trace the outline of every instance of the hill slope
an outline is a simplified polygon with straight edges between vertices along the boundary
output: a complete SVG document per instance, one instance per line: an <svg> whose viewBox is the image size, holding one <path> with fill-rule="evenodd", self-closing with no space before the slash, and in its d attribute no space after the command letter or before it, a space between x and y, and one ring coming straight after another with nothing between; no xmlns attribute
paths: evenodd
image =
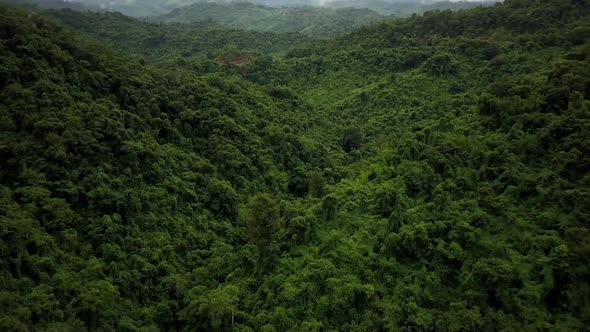
<svg viewBox="0 0 590 332"><path fill-rule="evenodd" d="M160 22L179 22L184 23L208 20L248 30L283 32L299 32L317 38L335 36L350 31L354 28L383 20L385 17L367 9L356 9L352 8L340 9L330 9L318 7L284 7L280 8L263 6L245 2L220 3L208 2L203 2L178 8L169 13L155 18L154 20Z"/></svg>
<svg viewBox="0 0 590 332"><path fill-rule="evenodd" d="M587 1L508 0L504 5L461 12L438 12L361 29L348 35L291 51L283 58L260 56L246 64L221 66L218 73L202 75L178 67L154 68L121 58L34 15L1 9L0 125L0 262L2 266L0 304L3 330L210 330L275 331L327 330L376 331L413 330L582 330L589 324L590 112L590 15Z"/></svg>
<svg viewBox="0 0 590 332"><path fill-rule="evenodd" d="M441 10L461 10L484 6L491 6L500 1L442 1L426 2L406 1L360 0L336 0L328 2L324 5L330 8L367 8L378 12L383 15L392 15L400 17L409 16L413 14L421 14L428 11Z"/></svg>
<svg viewBox="0 0 590 332"><path fill-rule="evenodd" d="M143 17L161 15L167 13L175 8L191 4L197 1L189 0L97 0L1 0L0 2L4 3L38 7L48 9L56 9L67 8L79 10L87 10L103 12L107 11L118 12L134 17Z"/></svg>
<svg viewBox="0 0 590 332"><path fill-rule="evenodd" d="M233 262L241 254L247 262L254 247L244 246L243 220L238 221L239 205L256 192L283 193L305 173L311 159L326 160L318 145L308 146L298 137L301 128L314 128L313 124L299 118L310 110L303 102L280 89L260 89L248 83L214 75L197 77L181 71L163 72L115 56L100 46L89 44L45 20L21 11L0 8L1 48L0 113L0 216L1 312L0 325L2 330L64 330L105 330L179 326L179 310L187 306L169 296L175 287L181 292L184 275L208 261ZM209 270L225 278L229 272L219 265ZM288 143L290 152L274 153Z"/></svg>
<svg viewBox="0 0 590 332"><path fill-rule="evenodd" d="M147 60L160 62L165 61L172 61L178 58L189 59L203 59L211 56L228 47L236 47L243 50L247 50L269 55L282 55L292 48L304 46L311 43L312 39L304 35L296 33L284 33L245 31L223 26L210 21L190 24L160 24L145 22L116 13L107 13L81 12L69 10L46 10L41 14L51 17L57 22L90 37L100 40L115 49L143 57Z"/></svg>

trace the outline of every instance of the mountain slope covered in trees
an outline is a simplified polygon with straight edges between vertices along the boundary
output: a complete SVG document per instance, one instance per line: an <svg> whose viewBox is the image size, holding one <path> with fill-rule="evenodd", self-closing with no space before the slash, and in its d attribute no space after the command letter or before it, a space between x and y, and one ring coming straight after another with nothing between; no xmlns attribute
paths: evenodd
<svg viewBox="0 0 590 332"><path fill-rule="evenodd" d="M67 8L81 10L120 12L133 17L154 17L167 14L176 9L182 10L183 7L198 3L202 6L208 4L216 4L227 5L223 7L214 6L208 9L219 8L231 9L236 2L223 0L216 1L180 0L59 0L1 0L2 3L37 6L43 8ZM456 10L471 8L481 6L488 6L500 1L447 1L417 2L413 0L358 0L354 1L342 0L329 1L303 0L256 0L256 4L272 7L305 7L350 8L371 9L383 15L408 16L414 14L420 14L426 11L451 9ZM269 11L269 8L259 7L264 11ZM220 14L213 11L217 16ZM331 11L323 11L327 13Z"/></svg>
<svg viewBox="0 0 590 332"><path fill-rule="evenodd" d="M0 266L0 330L69 330L365 331L427 330L442 331L584 330L590 323L590 234L588 230L590 211L590 8L587 0L508 0L502 5L459 12L442 11L358 29L351 34L297 48L280 57L260 54L247 63L227 63L198 72L155 55L149 66L101 46L33 13L0 8ZM117 25L111 23L112 34L94 35L118 50ZM85 14L66 11L64 15L72 22L82 22ZM181 55L185 46L168 43L169 52ZM139 43L124 51L133 53L142 48ZM121 17L95 16L118 22ZM211 45L218 45L217 35L211 35Z"/></svg>
<svg viewBox="0 0 590 332"><path fill-rule="evenodd" d="M500 1L433 1L427 2L407 0L396 1L378 0L336 0L327 2L324 5L330 8L367 8L378 12L383 15L392 15L400 17L409 16L413 14L421 14L428 11L439 10L460 10L473 8L483 6L491 6Z"/></svg>
<svg viewBox="0 0 590 332"><path fill-rule="evenodd" d="M190 0L1 0L0 2L4 3L39 7L52 9L67 8L88 11L86 10L105 12L103 11L118 12L134 17L144 17L162 15L178 7L185 6L197 1Z"/></svg>
<svg viewBox="0 0 590 332"><path fill-rule="evenodd" d="M371 10L354 8L332 9L317 7L284 7L280 8L263 6L247 2L218 3L212 2L200 2L191 5L178 8L173 10L169 13L155 18L154 20L160 22L174 22L178 23L197 22L205 20L211 20L215 22L249 30L281 32L298 32L315 37L330 37L342 34L360 26L365 25L383 20L385 17Z"/></svg>
<svg viewBox="0 0 590 332"><path fill-rule="evenodd" d="M293 48L302 47L313 42L311 38L299 33L285 33L246 31L220 25L211 21L205 21L187 24L162 24L145 22L116 13L108 13L81 12L66 10L46 10L41 13L54 19L59 23L87 36L99 40L112 48L156 62L172 61L178 58L187 60L194 59L203 60L214 56L225 48L235 47L245 51L249 51L267 55L283 55Z"/></svg>

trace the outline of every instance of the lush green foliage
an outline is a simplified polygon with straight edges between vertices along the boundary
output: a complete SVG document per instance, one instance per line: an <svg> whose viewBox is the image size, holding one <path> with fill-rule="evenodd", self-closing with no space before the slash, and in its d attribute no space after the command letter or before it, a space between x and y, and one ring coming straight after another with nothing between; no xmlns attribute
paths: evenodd
<svg viewBox="0 0 590 332"><path fill-rule="evenodd" d="M80 10L107 11L120 12L126 15L137 17L155 16L164 14L178 7L189 5L197 0L0 0L0 2L21 5L26 5L44 8L67 8Z"/></svg>
<svg viewBox="0 0 590 332"><path fill-rule="evenodd" d="M197 1L198 0L73 0L72 3L81 3L86 6L114 11L123 13L123 14L136 17L143 17L161 15L170 11L175 8L188 5Z"/></svg>
<svg viewBox="0 0 590 332"><path fill-rule="evenodd" d="M0 9L0 289L0 330L75 330L360 331L421 330L444 331L584 330L590 323L590 172L590 4L584 0L508 0L503 5L454 13L446 11L363 28L343 37L292 50L283 58L245 53L230 47L214 57L219 64L202 74L182 66L146 66L113 53L39 17L15 10ZM117 47L116 25L110 24L113 33L99 37ZM178 54L186 46L169 43L169 52ZM75 23L87 14L65 12ZM164 56L153 56L153 62L166 61ZM139 44L126 50L138 54Z"/></svg>
<svg viewBox="0 0 590 332"><path fill-rule="evenodd" d="M259 6L249 7L248 2L237 2L225 0L210 1L200 0L44 0L0 0L0 2L14 4L35 6L43 8L69 8L79 10L106 11L119 12L134 17L154 17L167 14L175 10L174 16L181 17L185 20L192 21L197 17L201 20L211 18L216 18L223 23L227 21L227 15L232 17L231 22L236 20L236 14L240 12L243 19L252 23L256 26L260 26L258 22L243 16L247 13L264 18L267 23L273 22L284 27L286 21L276 17L272 19L268 17L280 12L284 13L291 12L296 15L300 11L295 8L308 7L306 8L315 13L321 13L328 24L334 24L334 14L343 14L349 17L339 19L342 24L354 24L363 13L368 14L366 10L359 11L351 10L351 8L370 9L371 15L365 18L377 19L372 11L376 11L382 15L407 16L434 10L458 10L482 6L489 6L500 1L453 1L419 2L412 0L343 0L328 1L306 0L258 0L254 3L277 8L273 9L267 7ZM198 4L187 9L194 12L189 15L181 14L187 7L194 4ZM195 12L195 7L206 11L207 15ZM219 13L220 9L235 11L234 13ZM291 20L297 26L301 26L301 20ZM309 8L321 4L323 8ZM349 9L345 11L333 11L342 8ZM291 7L295 9L290 10L280 7ZM318 22L308 20L307 24Z"/></svg>
<svg viewBox="0 0 590 332"><path fill-rule="evenodd" d="M193 58L201 60L208 58L214 58L222 48L234 46L240 49L275 55L286 53L290 48L301 47L311 42L310 38L297 33L251 32L221 26L210 21L190 24L161 24L144 22L116 13L100 13L86 12L82 13L69 10L49 10L42 13L55 18L58 22L84 34L89 37L98 39L115 49L140 56L151 61L175 61L180 58L187 60Z"/></svg>
<svg viewBox="0 0 590 332"><path fill-rule="evenodd" d="M87 2L84 3L80 2L74 2L62 0L47 0L43 1L35 0L0 0L0 3L17 6L25 7L29 8L56 9L73 9L82 11L85 10L100 10L96 7L89 6Z"/></svg>
<svg viewBox="0 0 590 332"><path fill-rule="evenodd" d="M490 6L502 1L447 1L425 2L409 0L394 0L390 1L386 0L336 0L325 3L326 6L332 8L368 8L376 11L384 15L392 15L401 17L416 14L421 14L428 11L441 10L460 10L483 6Z"/></svg>
<svg viewBox="0 0 590 332"><path fill-rule="evenodd" d="M274 89L259 89L245 82L216 75L197 77L181 72L161 72L115 57L99 47L77 40L45 20L3 8L0 13L2 44L0 178L1 205L2 319L2 329L23 330L34 326L43 330L85 326L91 330L107 330L115 326L132 329L136 326L176 326L186 299L168 297L177 288L181 293L186 274L200 267L226 278L237 262L253 260L256 247L245 246L244 224L239 217L239 203L252 193L267 191L282 197L292 183L297 183L312 159L321 165L323 154L312 155L310 146L293 134L305 128L313 128L312 117L300 118L311 110L299 99ZM289 151L274 154L287 143ZM201 280L205 286L219 277ZM206 261L218 265L205 268ZM150 304L141 309L139 303Z"/></svg>
<svg viewBox="0 0 590 332"><path fill-rule="evenodd" d="M179 22L184 23L208 20L249 30L283 32L299 32L314 37L330 37L351 31L353 28L383 20L385 17L367 9L346 8L342 9L332 9L316 7L285 7L279 8L262 6L246 2L219 3L211 2L200 2L189 6L178 8L165 15L155 18L156 21L165 22Z"/></svg>

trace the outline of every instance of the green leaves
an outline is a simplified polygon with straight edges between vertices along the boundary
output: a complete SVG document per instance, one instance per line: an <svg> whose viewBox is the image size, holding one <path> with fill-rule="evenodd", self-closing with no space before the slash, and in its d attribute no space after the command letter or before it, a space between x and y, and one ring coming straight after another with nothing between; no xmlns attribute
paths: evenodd
<svg viewBox="0 0 590 332"><path fill-rule="evenodd" d="M240 291L238 287L230 284L226 284L212 290L208 290L201 286L191 289L187 298L188 306L180 312L180 317L187 322L191 328L197 329L203 327L202 322L216 331L220 331L233 328L235 321L235 316L238 312L238 308Z"/></svg>
<svg viewBox="0 0 590 332"><path fill-rule="evenodd" d="M272 242L276 233L280 228L282 223L280 219L280 211L277 203L271 195L265 193L254 195L249 204L247 213L245 217L246 227L246 234L249 242L256 245L259 249L261 253L265 253Z"/></svg>
<svg viewBox="0 0 590 332"><path fill-rule="evenodd" d="M157 21L166 22L185 23L198 22L208 20L248 30L280 32L298 32L316 38L322 38L331 37L348 32L355 27L379 21L385 18L377 13L367 9L354 8L334 9L323 7L309 7L299 8L286 6L281 8L277 7L267 7L259 4L241 3L195 3L180 9L176 10L156 18Z"/></svg>
<svg viewBox="0 0 590 332"><path fill-rule="evenodd" d="M88 328L92 330L98 329L109 330L114 330L114 326L117 319L121 316L122 312L119 306L119 294L116 288L109 282L105 280L89 282L80 294L76 304L77 311L80 319L83 320Z"/></svg>
<svg viewBox="0 0 590 332"><path fill-rule="evenodd" d="M360 148L362 144L363 138L363 134L360 127L349 127L344 130L341 141L341 145L345 152L351 152L352 150L356 150Z"/></svg>
<svg viewBox="0 0 590 332"><path fill-rule="evenodd" d="M215 213L223 217L231 220L237 218L237 211L239 200L238 194L236 192L229 182L219 180L214 178L209 180L206 190L209 196L207 203L207 206Z"/></svg>
<svg viewBox="0 0 590 332"><path fill-rule="evenodd" d="M95 44L80 39L33 14L0 8L0 310L0 330L117 330L318 331L441 330L579 330L588 325L587 295L589 275L589 130L587 8L579 1L513 1L492 7L456 13L443 11L359 29L343 38L323 41L276 59L268 55L307 42L300 35L250 32L222 28L210 23L160 25L135 21L114 13L49 12L63 22L147 61L121 58ZM342 30L325 27L306 32L332 34ZM356 17L357 10L341 12L347 19Z"/></svg>

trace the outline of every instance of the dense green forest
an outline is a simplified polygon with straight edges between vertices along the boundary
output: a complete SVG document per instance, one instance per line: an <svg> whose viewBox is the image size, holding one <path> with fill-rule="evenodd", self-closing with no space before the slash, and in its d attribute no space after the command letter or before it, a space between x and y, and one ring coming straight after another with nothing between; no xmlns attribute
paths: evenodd
<svg viewBox="0 0 590 332"><path fill-rule="evenodd" d="M325 6L331 8L367 8L376 11L382 15L409 16L413 14L421 14L425 12L437 10L460 10L483 6L491 6L500 1L493 0L475 1L446 1L424 2L419 2L408 0L391 1L385 0L333 0L325 3Z"/></svg>
<svg viewBox="0 0 590 332"><path fill-rule="evenodd" d="M285 32L299 32L317 38L337 36L358 27L383 20L385 17L369 9L358 9L352 8L332 9L317 7L287 7L277 8L264 6L246 2L219 3L209 2L201 2L175 9L169 13L155 18L159 22L169 22L184 23L208 20L244 29L262 31Z"/></svg>
<svg viewBox="0 0 590 332"><path fill-rule="evenodd" d="M196 0L1 0L1 2L10 4L36 6L42 8L65 8L88 11L107 11L120 12L126 15L137 17L144 17L162 15L178 7L185 6L198 1Z"/></svg>
<svg viewBox="0 0 590 332"><path fill-rule="evenodd" d="M312 42L300 34L242 31L207 22L188 24L150 24L116 14L0 7L0 330L26 331L584 331L590 324L590 7L587 0L506 0L504 4L455 12L443 10L362 27L339 37Z"/></svg>
<svg viewBox="0 0 590 332"><path fill-rule="evenodd" d="M376 11L383 15L407 16L432 10L457 10L482 6L488 6L501 1L495 0L473 1L442 1L434 0L430 1L398 0L336 0L332 1L316 0L257 0L252 2L248 1L218 0L211 1L207 0L0 0L0 2L21 5L31 5L43 8L67 8L79 10L104 11L118 12L134 17L154 17L167 14L175 10L185 10L184 6L196 5L186 9L191 15L183 15L177 11L173 16L178 16L176 20L191 21L198 17L202 19L203 14L196 11L200 8L221 21L235 21L241 17L240 25L249 22L259 28L268 28L269 23L278 25L284 29L288 29L286 19L277 16L284 14L296 15L301 12L301 7L307 7L307 11L319 14L320 18L307 19L306 24L317 29L319 20L324 20L325 24L332 25L337 22L349 25L358 21L369 13L368 9ZM243 15L247 13L264 19L264 24ZM303 23L291 18L290 22L295 25L289 32ZM235 13L218 13L222 9L236 11ZM334 12L334 8L346 8L350 10ZM377 19L373 13L366 18ZM261 6L243 7L248 4L252 5L257 4ZM339 19L335 14L348 16ZM366 9L364 11L355 10L350 8ZM346 32L351 29L347 26Z"/></svg>
<svg viewBox="0 0 590 332"><path fill-rule="evenodd" d="M59 23L89 37L99 40L110 47L126 53L141 57L151 62L174 62L180 58L185 61L192 60L197 60L202 68L205 59L212 59L225 48L235 48L267 55L283 55L293 48L300 47L310 44L315 40L300 33L255 32L226 27L210 21L204 21L187 24L162 24L145 22L116 13L102 13L86 12L82 13L70 10L45 10L40 14L50 17Z"/></svg>

